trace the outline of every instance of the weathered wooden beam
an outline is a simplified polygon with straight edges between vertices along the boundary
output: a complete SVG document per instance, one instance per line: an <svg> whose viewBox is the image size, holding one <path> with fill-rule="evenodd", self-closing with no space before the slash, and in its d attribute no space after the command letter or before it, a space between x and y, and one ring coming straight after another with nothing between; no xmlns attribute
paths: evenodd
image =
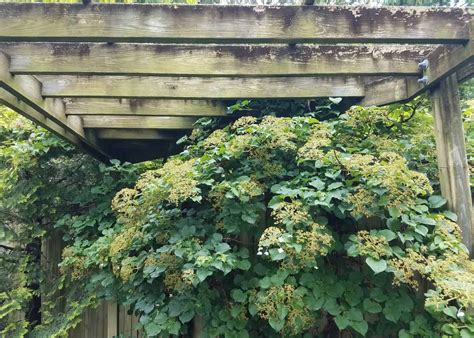
<svg viewBox="0 0 474 338"><path fill-rule="evenodd" d="M150 99L111 99L69 98L64 100L66 107L66 114L79 115L139 115L162 116L226 116L226 105L220 101L202 100L182 100Z"/></svg>
<svg viewBox="0 0 474 338"><path fill-rule="evenodd" d="M51 131L82 148L99 159L105 161L108 156L98 148L93 145L84 136L83 128L77 120L73 124L69 124L64 111L64 104L58 100L44 100L41 94L42 83L32 76L28 75L22 75L12 76L9 70L9 59L7 55L0 53L0 86L4 91L0 98L3 103L12 109L38 123Z"/></svg>
<svg viewBox="0 0 474 338"><path fill-rule="evenodd" d="M467 80L471 78L474 74L474 62L471 62L467 64L458 69L456 73L456 76L458 80L458 82L462 82Z"/></svg>
<svg viewBox="0 0 474 338"><path fill-rule="evenodd" d="M393 7L385 8L326 6L288 6L272 7L250 6L221 6L203 5L193 6L141 4L94 4L85 6L81 4L11 3L0 3L0 41L90 41L113 42L199 42L224 43L235 42L239 43L252 42L313 42L337 43L341 42L402 43L439 43L468 41L468 28L466 23L472 16L467 10L458 8L445 9L439 8L412 8Z"/></svg>
<svg viewBox="0 0 474 338"><path fill-rule="evenodd" d="M110 139L111 140L175 140L179 137L174 133L166 130L148 129L97 129L96 132L97 138L106 140Z"/></svg>
<svg viewBox="0 0 474 338"><path fill-rule="evenodd" d="M256 98L302 98L338 96L343 97L364 97L364 85L360 77L332 77L328 76L314 77L280 77L258 78L229 78L167 77L140 77L118 76L56 76L46 75L39 77L43 84L42 94L47 97L86 97L119 98L162 98L215 99Z"/></svg>
<svg viewBox="0 0 474 338"><path fill-rule="evenodd" d="M428 66L424 73L427 81L426 85L429 87L436 85L440 81L452 74L457 72L460 69L474 62L474 41L469 41L466 45L450 46L441 46L427 55L426 59L428 62Z"/></svg>
<svg viewBox="0 0 474 338"><path fill-rule="evenodd" d="M432 95L432 104L435 123L435 133L439 174L442 195L447 199L448 207L456 213L458 218L458 223L462 231L463 242L469 250L472 256L473 250L473 233L474 227L472 201L471 193L469 183L469 169L467 161L458 88L457 79L455 73L441 81L433 88Z"/></svg>
<svg viewBox="0 0 474 338"><path fill-rule="evenodd" d="M197 120L197 118L189 117L176 117L154 116L117 116L102 115L98 116L84 116L82 117L84 128L115 128L138 129L192 129L194 124Z"/></svg>
<svg viewBox="0 0 474 338"><path fill-rule="evenodd" d="M57 124L53 121L47 118L42 114L25 103L26 102L21 101L16 97L2 88L0 88L0 103L6 106L22 115L36 123L51 132L61 137L67 141L74 144L78 145L80 143L80 139L75 135L69 132L62 127Z"/></svg>
<svg viewBox="0 0 474 338"><path fill-rule="evenodd" d="M474 49L472 41L470 41L464 45L448 46L440 46L432 52L427 55L424 61L426 68L423 73L423 78L416 80L412 77L397 78L390 77L369 83L365 87L365 96L360 103L365 106L372 105L383 105L398 102L408 101L437 85L438 83L452 74L460 73L462 80L471 75L474 59Z"/></svg>
<svg viewBox="0 0 474 338"><path fill-rule="evenodd" d="M419 87L416 78L408 77L410 78L402 77L397 78L393 77L387 77L373 82L368 83L365 88L365 95L359 104L364 106L383 105L407 100L409 97L413 86Z"/></svg>
<svg viewBox="0 0 474 338"><path fill-rule="evenodd" d="M234 76L239 77L249 76L336 75L417 75L421 73L417 66L419 61L435 48L427 46L399 46L385 45L379 46L345 45L218 45L163 44L49 43L0 43L0 50L11 56L11 72L15 74L60 74L95 75L99 74L118 75Z"/></svg>

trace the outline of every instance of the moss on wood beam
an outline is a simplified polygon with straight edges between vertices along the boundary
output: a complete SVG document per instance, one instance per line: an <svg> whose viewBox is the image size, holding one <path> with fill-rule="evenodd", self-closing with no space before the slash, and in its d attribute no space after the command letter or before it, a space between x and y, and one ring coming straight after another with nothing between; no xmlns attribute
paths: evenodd
<svg viewBox="0 0 474 338"><path fill-rule="evenodd" d="M381 8L330 6L291 6L271 7L239 6L128 4L93 4L85 6L81 4L23 3L0 3L0 41L65 41L142 42L244 43L248 42L317 43L365 42L376 43L450 43L465 42L469 39L468 24L472 14L467 10L459 8L421 8L385 7Z"/></svg>
<svg viewBox="0 0 474 338"><path fill-rule="evenodd" d="M0 50L11 56L11 72L15 74L62 74L95 75L104 74L115 75L218 76L250 77L255 76L278 76L347 75L418 75L420 71L417 66L418 62L435 48L428 46L415 46L383 45L370 47L359 45L240 45L139 44L67 43L0 43Z"/></svg>

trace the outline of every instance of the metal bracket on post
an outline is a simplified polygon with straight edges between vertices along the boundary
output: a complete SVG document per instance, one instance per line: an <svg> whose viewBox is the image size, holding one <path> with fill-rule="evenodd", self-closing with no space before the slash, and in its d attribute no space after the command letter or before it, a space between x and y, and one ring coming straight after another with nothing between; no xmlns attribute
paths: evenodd
<svg viewBox="0 0 474 338"><path fill-rule="evenodd" d="M425 59L418 63L418 69L422 71L423 72L423 76L416 81L424 86L426 86L428 83L428 76L424 74L425 72L429 67L429 63L428 59Z"/></svg>

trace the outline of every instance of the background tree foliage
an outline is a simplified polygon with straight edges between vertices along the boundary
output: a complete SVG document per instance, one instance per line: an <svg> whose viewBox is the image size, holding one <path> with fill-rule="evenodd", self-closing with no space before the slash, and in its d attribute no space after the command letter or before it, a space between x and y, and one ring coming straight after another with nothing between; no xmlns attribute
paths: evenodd
<svg viewBox="0 0 474 338"><path fill-rule="evenodd" d="M408 337L473 336L474 328L468 308L474 304L473 265L460 242L455 216L444 208L444 200L438 196L431 117L427 103L420 98L408 105L363 109L356 106L346 111L344 103L334 99L330 101L241 101L230 107L233 112L248 114L229 125L229 119L200 121L192 135L182 141L186 149L163 164L159 161L132 165L113 162L108 166L101 164L4 108L0 121L0 217L4 225L1 234L0 315L2 335L62 336L78 322L82 309L104 299L111 299L127 306L140 317L140 324L148 335L190 334L195 316L204 323L203 336L276 336L382 335ZM42 240L59 234L66 240L60 274L49 271L39 255ZM468 140L472 140L472 103L463 99ZM40 294L55 301L44 304L40 318L38 308ZM66 305L61 315L54 309L61 301ZM468 85L462 95L470 95Z"/></svg>

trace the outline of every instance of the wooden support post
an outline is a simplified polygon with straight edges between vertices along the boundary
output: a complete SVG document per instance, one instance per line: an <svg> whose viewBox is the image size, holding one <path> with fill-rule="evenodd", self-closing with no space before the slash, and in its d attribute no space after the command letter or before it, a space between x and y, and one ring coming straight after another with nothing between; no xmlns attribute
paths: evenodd
<svg viewBox="0 0 474 338"><path fill-rule="evenodd" d="M202 334L203 328L203 319L202 315L196 314L193 320L193 330L192 337L195 338L200 338Z"/></svg>
<svg viewBox="0 0 474 338"><path fill-rule="evenodd" d="M435 124L435 133L439 172L442 195L447 199L448 207L457 214L458 219L458 223L462 231L463 238L463 242L472 254L473 249L472 245L473 229L472 199L469 185L467 161L459 98L458 86L456 74L453 74L442 80L432 91L432 101Z"/></svg>

